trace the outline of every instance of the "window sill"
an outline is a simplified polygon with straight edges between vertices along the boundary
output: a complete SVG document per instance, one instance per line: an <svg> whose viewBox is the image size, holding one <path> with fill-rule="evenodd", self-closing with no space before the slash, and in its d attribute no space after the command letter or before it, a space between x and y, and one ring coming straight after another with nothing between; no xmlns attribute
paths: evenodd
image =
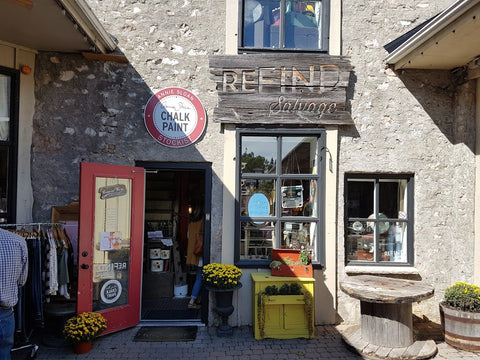
<svg viewBox="0 0 480 360"><path fill-rule="evenodd" d="M358 275L362 274L375 275L400 275L412 277L416 277L420 276L418 269L412 266L405 267L403 266L346 266L345 271L347 275Z"/></svg>

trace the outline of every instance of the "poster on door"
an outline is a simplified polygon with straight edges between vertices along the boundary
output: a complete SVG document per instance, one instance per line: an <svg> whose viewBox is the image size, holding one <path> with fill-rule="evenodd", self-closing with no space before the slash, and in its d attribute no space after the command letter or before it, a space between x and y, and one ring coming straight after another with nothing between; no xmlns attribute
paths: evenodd
<svg viewBox="0 0 480 360"><path fill-rule="evenodd" d="M117 250L121 249L122 245L122 236L121 232L117 231L115 232L102 232L100 235L100 251L106 251Z"/></svg>

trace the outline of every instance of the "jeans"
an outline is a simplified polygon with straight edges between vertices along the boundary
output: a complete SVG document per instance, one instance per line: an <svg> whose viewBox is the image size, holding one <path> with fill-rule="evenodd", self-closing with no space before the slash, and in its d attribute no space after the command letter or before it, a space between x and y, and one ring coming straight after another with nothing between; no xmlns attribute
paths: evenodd
<svg viewBox="0 0 480 360"><path fill-rule="evenodd" d="M13 311L12 309L0 309L0 360L11 360L10 352L14 342L15 322Z"/></svg>
<svg viewBox="0 0 480 360"><path fill-rule="evenodd" d="M197 267L196 274L196 278L192 291L191 298L196 299L198 298L201 288L202 282L202 267Z"/></svg>

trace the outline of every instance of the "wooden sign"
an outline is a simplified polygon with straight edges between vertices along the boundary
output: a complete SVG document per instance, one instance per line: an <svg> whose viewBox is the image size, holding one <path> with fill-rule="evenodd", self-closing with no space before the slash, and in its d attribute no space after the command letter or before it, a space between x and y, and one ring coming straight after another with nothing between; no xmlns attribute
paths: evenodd
<svg viewBox="0 0 480 360"><path fill-rule="evenodd" d="M102 187L97 190L100 194L100 199L104 200L125 195L127 192L126 186L122 184L114 184L116 185L111 185Z"/></svg>
<svg viewBox="0 0 480 360"><path fill-rule="evenodd" d="M248 124L318 124L353 125L350 113L346 109L346 93L352 68L348 60L342 57L314 54L251 54L249 55L227 55L210 57L210 71L215 81L219 99L218 105L214 111L214 121L225 123Z"/></svg>

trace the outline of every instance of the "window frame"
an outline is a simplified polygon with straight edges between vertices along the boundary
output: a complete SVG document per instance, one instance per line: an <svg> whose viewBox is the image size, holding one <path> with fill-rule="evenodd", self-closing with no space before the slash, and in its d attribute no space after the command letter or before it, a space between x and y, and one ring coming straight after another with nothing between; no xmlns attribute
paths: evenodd
<svg viewBox="0 0 480 360"><path fill-rule="evenodd" d="M18 145L19 102L20 94L20 71L15 69L0 66L0 74L11 77L10 92L10 108L9 131L9 139L5 141L0 140L0 146L4 146L8 147L8 151L7 180L7 212L2 215L1 219L6 219L7 223L16 223L16 215L17 203L16 205L17 191Z"/></svg>
<svg viewBox="0 0 480 360"><path fill-rule="evenodd" d="M271 260L253 259L240 259L241 233L241 223L245 221L253 221L249 216L240 216L241 181L243 178L268 179L274 179L276 184L276 196L281 196L281 180L288 179L295 179L308 180L313 179L317 181L317 199L318 209L316 217L296 216L281 216L281 202L278 197L275 202L276 209L274 216L269 216L268 221L275 222L275 234L281 234L281 222L314 222L317 224L316 241L316 247L317 259L312 260L312 264L314 268L324 268L325 264L325 166L326 140L326 130L321 128L236 128L236 176L237 184L235 190L235 224L234 247L234 261L236 265L246 268L268 268L270 264ZM281 156L281 136L292 137L304 136L307 137L318 137L317 141L318 153L318 161L317 174L281 174L282 165L278 161ZM241 168L242 150L242 136L258 136L260 137L271 136L277 137L277 163L275 175L258 173L242 176ZM280 240L280 236L275 236L276 242L273 248L279 248Z"/></svg>
<svg viewBox="0 0 480 360"><path fill-rule="evenodd" d="M239 53L277 52L290 52L313 53L320 53L329 54L330 50L330 46L329 42L330 38L330 19L331 15L330 10L331 9L330 0L318 0L322 2L322 20L321 29L322 35L321 37L322 49L307 49L293 48L291 49L283 47L276 48L266 47L250 47L244 46L244 9L246 0L238 0L238 13L239 17L238 26L238 42L237 47ZM283 23L285 18L286 0L279 0L281 4L280 5L281 12L280 17L282 23L279 32L280 47L285 44L285 27Z"/></svg>
<svg viewBox="0 0 480 360"><path fill-rule="evenodd" d="M406 267L414 266L414 173L408 173L389 174L377 173L345 173L344 178L344 222L343 226L344 230L344 260L345 266L373 266ZM357 179L374 180L374 212L378 212L379 206L379 185L382 180L407 180L407 221L401 221L407 223L407 238L406 243L407 249L406 253L407 257L406 262L396 262L380 261L378 256L375 257L377 261L348 260L348 249L347 245L348 237L348 225L349 221L364 220L363 218L349 217L347 205L348 201L348 184L350 179ZM379 234L375 234L374 244L376 244L375 251L378 255L379 251L379 243L378 238ZM369 220L375 222L388 221L389 219L381 219Z"/></svg>

